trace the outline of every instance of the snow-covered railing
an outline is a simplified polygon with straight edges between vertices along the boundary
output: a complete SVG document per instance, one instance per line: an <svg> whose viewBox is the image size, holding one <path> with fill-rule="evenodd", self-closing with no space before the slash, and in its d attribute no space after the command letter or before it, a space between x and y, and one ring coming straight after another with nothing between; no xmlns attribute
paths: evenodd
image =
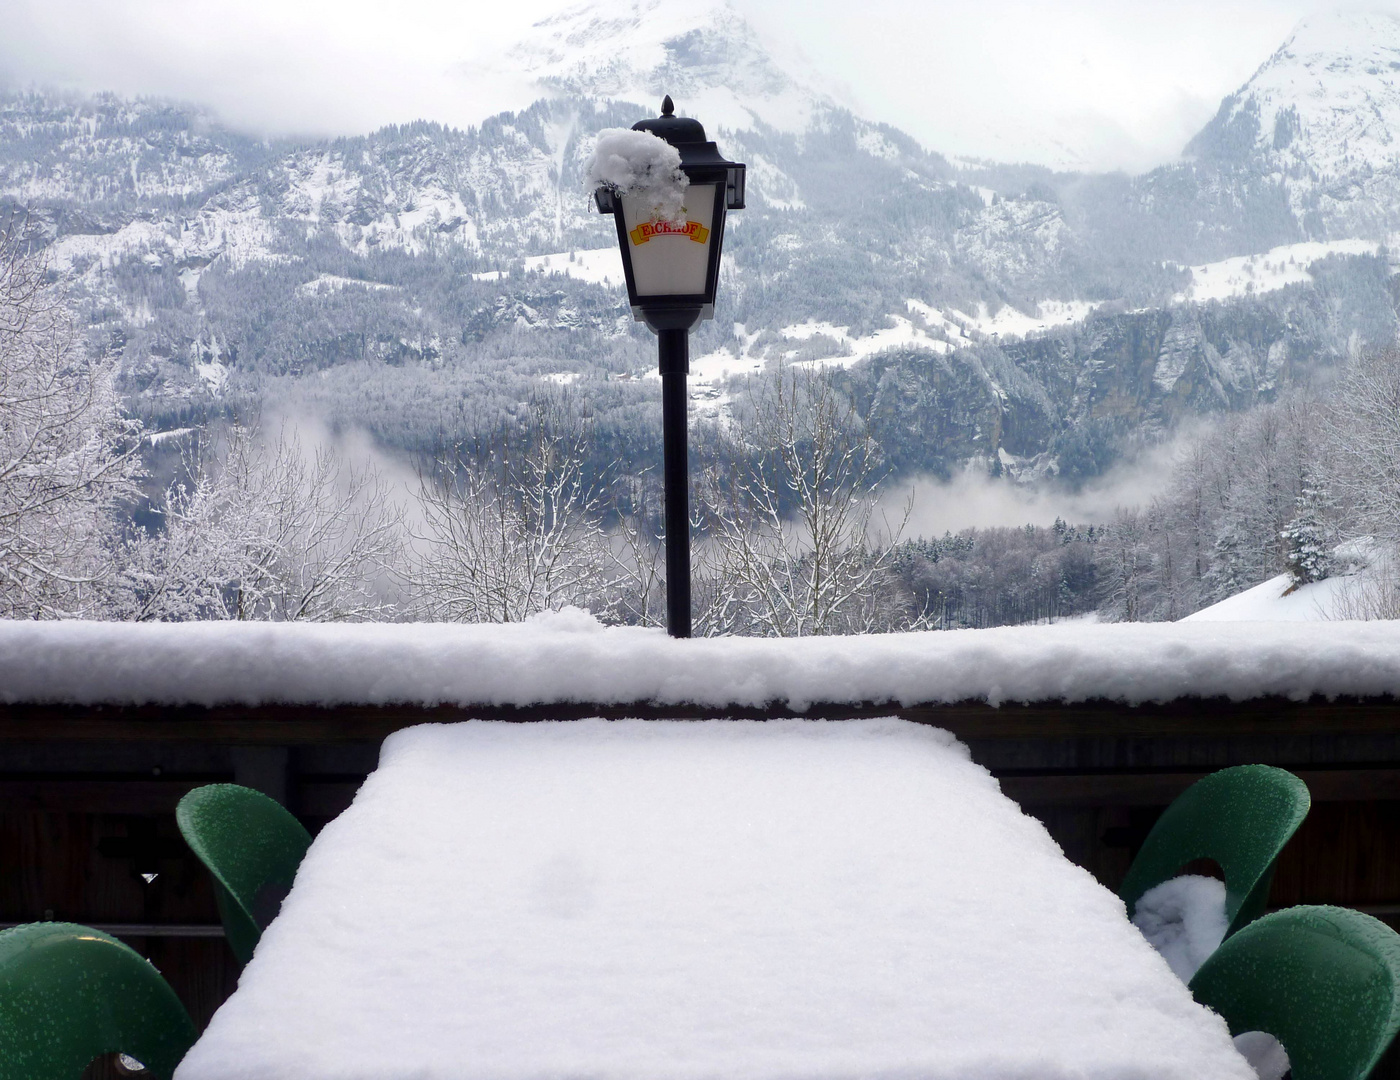
<svg viewBox="0 0 1400 1080"><path fill-rule="evenodd" d="M802 712L817 704L903 708L961 703L1113 703L1134 706L1201 698L1233 701L1400 698L1400 622L1082 624L846 637L671 639L658 630L602 626L584 612L569 610L509 625L193 623L0 622L0 703L83 706L364 706L475 707L632 704Z"/></svg>

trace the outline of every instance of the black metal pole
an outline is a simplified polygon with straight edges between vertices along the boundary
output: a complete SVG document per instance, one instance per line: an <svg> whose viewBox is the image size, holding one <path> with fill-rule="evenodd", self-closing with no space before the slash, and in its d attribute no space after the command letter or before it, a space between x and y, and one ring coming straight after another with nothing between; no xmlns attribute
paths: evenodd
<svg viewBox="0 0 1400 1080"><path fill-rule="evenodd" d="M687 421L688 329L663 329L657 331L663 407L664 494L667 606L667 629L671 637L687 638L691 636L690 528L689 516L688 437Z"/></svg>

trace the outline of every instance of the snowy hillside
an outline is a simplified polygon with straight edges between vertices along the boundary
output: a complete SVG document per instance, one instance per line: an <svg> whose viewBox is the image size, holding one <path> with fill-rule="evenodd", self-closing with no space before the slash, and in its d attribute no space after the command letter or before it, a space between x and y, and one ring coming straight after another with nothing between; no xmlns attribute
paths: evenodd
<svg viewBox="0 0 1400 1080"><path fill-rule="evenodd" d="M1335 618L1334 611L1339 590L1344 590L1354 584L1351 576L1330 578L1295 588L1289 574L1281 574L1235 595L1185 617L1183 622L1230 622L1253 621L1282 622L1315 621Z"/></svg>
<svg viewBox="0 0 1400 1080"><path fill-rule="evenodd" d="M1175 298L1177 302L1223 300L1275 291L1296 284L1313 283L1312 265L1331 255L1378 255L1380 244L1370 241L1352 239L1328 242L1311 241L1277 247L1263 253L1241 256L1189 268L1192 279L1190 288Z"/></svg>
<svg viewBox="0 0 1400 1080"><path fill-rule="evenodd" d="M1279 575L1189 615L1181 621L1213 622L1252 621L1282 622L1394 618L1397 609L1394 566L1381 550L1365 540L1339 547L1332 556L1340 564L1332 576L1296 587L1288 574Z"/></svg>
<svg viewBox="0 0 1400 1080"><path fill-rule="evenodd" d="M1269 158L1288 174L1323 180L1369 170L1392 169L1400 162L1400 15L1352 10L1315 15L1303 20L1284 43L1241 89L1225 100L1215 121L1196 141L1201 149L1221 154L1233 152L1237 160L1251 154Z"/></svg>
<svg viewBox="0 0 1400 1080"><path fill-rule="evenodd" d="M4 194L25 204L63 203L77 210L139 200L164 200L198 197L243 173L269 150L254 140L219 128L212 117L200 110L164 102L102 94L89 98L31 92L0 96L0 168Z"/></svg>

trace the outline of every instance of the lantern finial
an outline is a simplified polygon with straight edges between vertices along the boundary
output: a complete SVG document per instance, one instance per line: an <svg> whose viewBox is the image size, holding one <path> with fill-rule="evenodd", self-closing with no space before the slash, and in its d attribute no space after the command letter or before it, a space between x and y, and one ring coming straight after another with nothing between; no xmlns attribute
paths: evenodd
<svg viewBox="0 0 1400 1080"><path fill-rule="evenodd" d="M661 107L661 113L663 117L669 117L673 115L674 111L674 104L670 96L665 95Z"/></svg>

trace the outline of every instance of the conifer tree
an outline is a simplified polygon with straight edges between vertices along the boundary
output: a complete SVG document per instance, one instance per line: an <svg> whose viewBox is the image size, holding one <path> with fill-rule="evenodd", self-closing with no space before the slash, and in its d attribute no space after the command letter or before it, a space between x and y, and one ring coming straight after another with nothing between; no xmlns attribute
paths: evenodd
<svg viewBox="0 0 1400 1080"><path fill-rule="evenodd" d="M1294 587L1323 580L1329 575L1331 568L1331 529L1325 516L1323 494L1314 484L1308 484L1297 498L1297 513L1280 534L1285 546L1284 560Z"/></svg>

